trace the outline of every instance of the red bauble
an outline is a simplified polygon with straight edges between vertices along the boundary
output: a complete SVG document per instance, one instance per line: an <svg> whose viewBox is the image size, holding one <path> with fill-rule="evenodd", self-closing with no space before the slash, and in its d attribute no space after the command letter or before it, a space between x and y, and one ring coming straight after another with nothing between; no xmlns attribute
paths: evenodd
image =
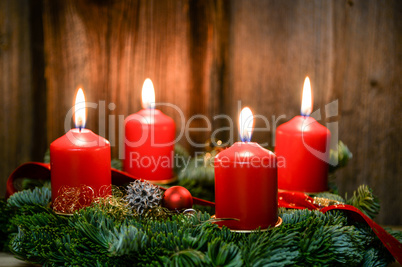
<svg viewBox="0 0 402 267"><path fill-rule="evenodd" d="M162 201L163 208L164 207L165 207L171 210L179 210L192 208L193 203L193 199L191 193L185 188L181 186L175 186L168 188L165 192Z"/></svg>

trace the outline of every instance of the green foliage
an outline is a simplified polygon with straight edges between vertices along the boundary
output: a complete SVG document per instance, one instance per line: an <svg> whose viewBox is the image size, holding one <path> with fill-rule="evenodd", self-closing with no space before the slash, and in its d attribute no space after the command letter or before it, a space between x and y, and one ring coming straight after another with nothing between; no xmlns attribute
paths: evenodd
<svg viewBox="0 0 402 267"><path fill-rule="evenodd" d="M336 171L338 169L343 167L347 165L348 161L352 158L352 154L348 148L343 142L339 140L337 147L337 150L330 150L330 157L329 172L332 173Z"/></svg>
<svg viewBox="0 0 402 267"><path fill-rule="evenodd" d="M267 232L262 233L256 232L247 236L242 236L239 245L242 249L242 253L245 266L280 266L293 265L300 252L298 246L297 248L298 238L297 233L285 227L281 232L280 228Z"/></svg>
<svg viewBox="0 0 402 267"><path fill-rule="evenodd" d="M227 243L223 242L221 238L216 238L208 245L208 249L207 254L208 260L207 260L210 266L227 266L229 267L242 266L243 260L242 262L241 251L238 246L232 243Z"/></svg>
<svg viewBox="0 0 402 267"><path fill-rule="evenodd" d="M16 214L15 210L8 206L6 201L1 199L0 202L0 251L7 251L8 249L8 244L10 240L10 235L15 227L10 223L10 218L11 218Z"/></svg>
<svg viewBox="0 0 402 267"><path fill-rule="evenodd" d="M114 230L113 237L109 244L109 255L113 256L117 256L128 255L131 253L136 253L140 252L145 249L144 245L147 244L147 235L143 234L145 233L132 225L128 225L123 224L119 228Z"/></svg>
<svg viewBox="0 0 402 267"><path fill-rule="evenodd" d="M188 156L181 159L187 159L187 163L183 160L180 168L176 170L178 177L177 184L184 187L188 189L192 195L205 200L214 201L215 196L214 192L215 192L214 176L213 159L217 152L215 150L203 154L190 160ZM196 206L197 209L208 212L212 214L214 213L214 208L201 206Z"/></svg>
<svg viewBox="0 0 402 267"><path fill-rule="evenodd" d="M364 262L362 266L365 267L384 267L388 266L389 263L387 258L381 257L381 251L372 247L365 252L364 257Z"/></svg>
<svg viewBox="0 0 402 267"><path fill-rule="evenodd" d="M46 187L37 187L33 190L29 189L30 190L24 190L16 193L9 197L7 201L9 206L14 207L20 208L25 205L39 205L46 206L50 203L51 197L51 191Z"/></svg>
<svg viewBox="0 0 402 267"><path fill-rule="evenodd" d="M118 170L122 171L123 169L123 162L121 160L117 159L112 159L111 162L111 167Z"/></svg>
<svg viewBox="0 0 402 267"><path fill-rule="evenodd" d="M184 147L179 144L175 144L174 151L174 158L175 156L174 165L174 170L175 174L178 174L184 169L190 158L190 156L188 152Z"/></svg>
<svg viewBox="0 0 402 267"><path fill-rule="evenodd" d="M327 192L321 192L323 193L319 193L314 196L321 198L326 198L332 200L337 201L341 203L345 203L345 200L340 196L339 195Z"/></svg>
<svg viewBox="0 0 402 267"><path fill-rule="evenodd" d="M356 191L354 191L353 196L349 199L346 202L346 203L355 207L359 209L365 214L371 218L373 219L379 212L380 208L379 199L372 193L372 189L370 188L366 185L360 185Z"/></svg>
<svg viewBox="0 0 402 267"><path fill-rule="evenodd" d="M397 231L390 229L386 229L387 231L401 243L402 243L402 231Z"/></svg>
<svg viewBox="0 0 402 267"><path fill-rule="evenodd" d="M47 151L45 153L43 161L45 163L50 163L50 149L47 149Z"/></svg>
<svg viewBox="0 0 402 267"><path fill-rule="evenodd" d="M20 190L33 189L37 187L47 187L48 189L52 189L51 188L50 180L36 179L25 178L22 180L21 187L22 189Z"/></svg>
<svg viewBox="0 0 402 267"><path fill-rule="evenodd" d="M9 247L17 257L30 262L47 266L67 265L72 266L241 266L335 266L343 265L352 266L383 266L393 260L368 226L358 224L350 225L343 212L328 212L324 214L318 211L280 209L279 213L283 221L281 226L264 232L256 231L249 234L234 233L225 227L221 229L211 223L209 214L199 212L193 215L176 214L163 219L134 217L129 215L117 216L102 205L96 204L81 210L72 216L59 216L46 206L32 205L31 198L23 198L28 202L25 206L20 198L18 211L10 221L17 227ZM402 234L398 232L391 233L400 238Z"/></svg>
<svg viewBox="0 0 402 267"><path fill-rule="evenodd" d="M199 183L203 185L212 186L214 185L214 165L213 160L217 152L212 150L211 152L205 153L192 159L186 167L181 170L178 174L179 181L188 179L195 180Z"/></svg>
<svg viewBox="0 0 402 267"><path fill-rule="evenodd" d="M299 240L298 245L300 249L299 259L303 259L302 261L309 265L318 264L324 264L328 262L334 262L338 264L348 263L349 266L353 266L361 262L362 258L360 255L365 249L360 245L359 232L354 226L348 226L346 217L340 212L331 212L327 214L323 214L318 211L298 210L291 213L287 212L282 215L284 228L289 228L297 231L297 236L293 239Z"/></svg>
<svg viewBox="0 0 402 267"><path fill-rule="evenodd" d="M72 216L57 215L49 208L50 192L46 187L18 192L8 199L8 204L0 202L1 213L0 218L1 233L10 237L9 248L19 258L29 262L46 266L214 266L385 266L394 259L367 225L349 221L344 212L332 211L324 214L319 211L278 209L283 222L280 227L270 229L266 232L256 231L248 234L231 232L227 227L220 228L211 222L209 213L198 212L192 215L170 213L160 209L150 211L142 215L133 216L119 205L119 197L107 199L77 212ZM378 213L379 207L378 201L367 186L361 186L347 202L361 209L372 216ZM207 195L209 180L201 174L198 179L183 178L178 182L189 186L196 194ZM335 194L320 193L315 196L345 202L343 198ZM390 231L398 240L402 240L402 232ZM198 159L205 163L206 158ZM200 171L198 166L193 171Z"/></svg>

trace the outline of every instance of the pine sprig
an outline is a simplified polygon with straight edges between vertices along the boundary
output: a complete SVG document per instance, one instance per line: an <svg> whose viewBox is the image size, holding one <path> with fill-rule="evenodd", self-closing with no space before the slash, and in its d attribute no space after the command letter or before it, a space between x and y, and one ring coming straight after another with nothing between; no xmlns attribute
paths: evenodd
<svg viewBox="0 0 402 267"><path fill-rule="evenodd" d="M324 198L336 201L341 203L345 203L345 199L340 196L339 195L327 192L322 192L315 195L315 196L320 198Z"/></svg>
<svg viewBox="0 0 402 267"><path fill-rule="evenodd" d="M14 207L20 208L25 205L37 205L48 206L50 202L51 198L51 191L46 187L37 187L33 190L29 189L25 190L15 193L11 196L9 198L7 201L9 206Z"/></svg>
<svg viewBox="0 0 402 267"><path fill-rule="evenodd" d="M257 232L249 235L250 236L242 236L239 246L242 250L243 259L246 266L283 266L295 264L300 252L298 246L297 246L299 239L298 233L286 228L283 232L278 229L274 229L270 232L261 233Z"/></svg>
<svg viewBox="0 0 402 267"><path fill-rule="evenodd" d="M334 173L337 169L341 168L347 165L348 162L353 156L349 149L348 148L340 139L337 145L337 150L330 150L330 154L329 158L330 162L329 167L329 171L330 173Z"/></svg>
<svg viewBox="0 0 402 267"><path fill-rule="evenodd" d="M233 267L242 266L243 262L242 258L241 251L238 246L232 243L226 243L221 240L223 239L216 238L208 245L207 256L207 261L209 266L224 266Z"/></svg>
<svg viewBox="0 0 402 267"><path fill-rule="evenodd" d="M199 251L192 249L184 249L186 250L181 250L175 253L169 258L164 258L164 265L167 266L203 266L205 261L205 254L200 251Z"/></svg>
<svg viewBox="0 0 402 267"><path fill-rule="evenodd" d="M388 257L384 257L384 255L380 255L383 253L381 251L372 247L367 250L364 255L364 264L361 266L368 267L384 267L388 266L389 262L389 258Z"/></svg>
<svg viewBox="0 0 402 267"><path fill-rule="evenodd" d="M380 209L379 199L372 193L372 189L370 188L366 185L360 185L356 191L354 191L353 196L349 199L347 199L346 203L355 207L361 210L361 211L372 219L379 213Z"/></svg>
<svg viewBox="0 0 402 267"><path fill-rule="evenodd" d="M174 170L175 174L179 174L182 170L186 168L188 161L189 163L190 157L190 156L187 150L182 146L180 144L176 144L174 147L174 159L175 157L174 164Z"/></svg>
<svg viewBox="0 0 402 267"><path fill-rule="evenodd" d="M108 248L109 255L113 256L117 256L128 255L132 253L140 254L144 250L146 245L148 242L148 236L146 235L140 230L134 226L122 224L119 229L115 229L112 240L109 244L109 250Z"/></svg>
<svg viewBox="0 0 402 267"><path fill-rule="evenodd" d="M14 217L16 213L16 211L12 208L8 206L6 201L2 200L0 200L0 251L7 251L8 249L8 244L10 240L10 235L13 231L13 228L15 228L10 221L10 218Z"/></svg>

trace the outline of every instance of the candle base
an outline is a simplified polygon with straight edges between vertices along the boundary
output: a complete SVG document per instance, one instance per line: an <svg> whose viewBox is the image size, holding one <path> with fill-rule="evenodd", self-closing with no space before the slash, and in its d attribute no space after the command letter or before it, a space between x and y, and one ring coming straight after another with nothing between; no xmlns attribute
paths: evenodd
<svg viewBox="0 0 402 267"><path fill-rule="evenodd" d="M252 233L258 231L264 232L272 229L275 228L279 227L282 223L283 221L281 217L279 215L276 224L272 227L256 230L259 228L255 229L249 230L242 230L230 229L228 226L228 228L231 232L242 233ZM216 219L215 215L214 215L210 217L212 218L210 219ZM221 229L223 227L218 225L218 228ZM216 224L216 222L212 222L215 224Z"/></svg>

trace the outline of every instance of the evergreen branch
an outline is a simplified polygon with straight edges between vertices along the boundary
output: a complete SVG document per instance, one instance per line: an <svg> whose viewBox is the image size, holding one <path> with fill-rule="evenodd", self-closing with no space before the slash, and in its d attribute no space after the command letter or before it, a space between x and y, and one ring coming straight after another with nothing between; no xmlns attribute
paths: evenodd
<svg viewBox="0 0 402 267"><path fill-rule="evenodd" d="M354 191L353 196L349 199L347 199L346 203L353 206L357 208L372 219L379 213L380 209L379 199L372 193L372 189L370 188L366 185L360 185L356 191Z"/></svg>
<svg viewBox="0 0 402 267"><path fill-rule="evenodd" d="M0 251L7 251L8 249L8 244L10 240L11 236L9 235L13 232L13 228L15 228L10 221L11 218L15 216L16 212L15 209L14 209L7 205L7 202L1 199L0 202Z"/></svg>
<svg viewBox="0 0 402 267"><path fill-rule="evenodd" d="M242 258L241 251L238 246L232 243L225 243L220 238L216 238L208 245L207 256L207 261L209 266L224 266L231 267L242 266L243 263Z"/></svg>
<svg viewBox="0 0 402 267"><path fill-rule="evenodd" d="M187 168L183 169L178 174L179 181L187 179L195 180L204 185L214 185L214 166L213 162L216 151L210 153L206 153L192 159L188 165Z"/></svg>
<svg viewBox="0 0 402 267"><path fill-rule="evenodd" d="M175 158L174 165L174 173L178 175L186 166L187 161L189 160L190 156L187 150L182 146L178 144L175 144L174 149Z"/></svg>
<svg viewBox="0 0 402 267"><path fill-rule="evenodd" d="M324 198L336 201L341 203L345 203L345 200L340 196L336 194L334 194L327 192L322 192L315 195L315 196L320 198Z"/></svg>
<svg viewBox="0 0 402 267"><path fill-rule="evenodd" d="M204 262L205 254L200 251L199 251L192 249L185 249L187 250L182 250L175 253L165 262L164 261L164 266L203 266Z"/></svg>
<svg viewBox="0 0 402 267"><path fill-rule="evenodd" d="M296 263L300 253L298 247L299 237L298 233L294 231L289 229L282 231L278 228L277 228L258 236L258 233L254 233L257 237L256 244L261 244L259 250L261 250L257 253L258 257L253 259L249 261L249 265L254 266L286 266L293 265ZM253 242L254 238L250 238L249 242ZM258 249L256 245L254 250ZM252 254L256 254L255 250Z"/></svg>
<svg viewBox="0 0 402 267"><path fill-rule="evenodd" d="M118 170L122 171L123 169L123 164L122 160L118 159L112 159L111 162L111 167Z"/></svg>
<svg viewBox="0 0 402 267"><path fill-rule="evenodd" d="M330 150L330 154L329 159L331 164L329 164L329 171L330 173L334 173L337 169L341 168L347 165L348 162L353 156L349 149L348 148L343 142L339 140L337 147L337 150ZM336 165L334 164L337 163Z"/></svg>
<svg viewBox="0 0 402 267"><path fill-rule="evenodd" d="M364 262L362 266L365 267L384 267L388 266L389 262L389 260L381 255L381 251L372 247L367 250L364 255Z"/></svg>
<svg viewBox="0 0 402 267"><path fill-rule="evenodd" d="M7 201L9 206L14 207L20 208L25 205L37 205L48 206L50 202L51 198L51 191L46 187L37 187L33 190L29 189L14 193Z"/></svg>
<svg viewBox="0 0 402 267"><path fill-rule="evenodd" d="M198 212L192 215L176 214L165 217L151 216L133 216L116 212L100 203L79 211L72 217L59 216L47 207L24 200L19 202L20 208L16 209L16 205L3 205L3 209L15 209L10 222L15 230L10 243L10 249L17 257L30 262L47 266L173 266L337 266L341 265L356 266L381 266L394 260L370 228L364 224L355 223L351 225L345 213L338 211L331 211L324 214L318 211L279 209L279 214L283 220L283 224L266 232L257 231L249 234L235 233L225 227L221 229L210 221L210 214ZM402 237L401 232L391 232L398 238ZM325 195L325 197L337 200L336 195ZM33 199L40 198L34 194Z"/></svg>
<svg viewBox="0 0 402 267"><path fill-rule="evenodd" d="M18 214L15 217L11 218L10 222L18 226L23 226L28 228L35 227L42 227L46 226L57 227L61 227L61 225L66 225L68 221L65 217L58 216L52 212L46 211L45 212L41 212L32 214L33 215L29 216L28 217L26 213Z"/></svg>
<svg viewBox="0 0 402 267"><path fill-rule="evenodd" d="M127 255L134 252L139 254L146 246L148 243L148 236L141 231L140 231L135 227L131 225L121 225L119 229L115 229L112 241L110 242L108 252L109 250L109 255L118 256Z"/></svg>

